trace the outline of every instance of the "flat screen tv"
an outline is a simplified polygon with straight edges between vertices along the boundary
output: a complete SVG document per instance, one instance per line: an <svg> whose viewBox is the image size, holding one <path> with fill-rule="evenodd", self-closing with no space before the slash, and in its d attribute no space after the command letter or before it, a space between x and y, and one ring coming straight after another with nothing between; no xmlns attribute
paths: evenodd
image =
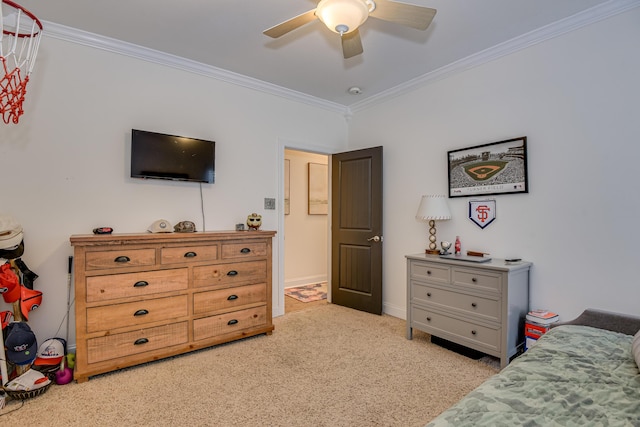
<svg viewBox="0 0 640 427"><path fill-rule="evenodd" d="M213 183L215 178L215 142L211 141L132 129L131 144L131 177L138 178L146 178L209 183Z"/></svg>

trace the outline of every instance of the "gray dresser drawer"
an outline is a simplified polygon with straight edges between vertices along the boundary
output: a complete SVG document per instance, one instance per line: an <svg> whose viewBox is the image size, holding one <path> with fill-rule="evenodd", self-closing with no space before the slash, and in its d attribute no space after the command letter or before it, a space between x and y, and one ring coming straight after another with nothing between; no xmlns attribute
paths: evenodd
<svg viewBox="0 0 640 427"><path fill-rule="evenodd" d="M524 320L529 308L529 272L532 264L524 261L517 264L509 264L503 259L490 259L480 263L454 259L446 259L433 255L421 254L407 255L407 299L407 338L412 339L413 329L421 330L429 334L499 358L501 367L506 367L509 362L524 346Z"/></svg>
<svg viewBox="0 0 640 427"><path fill-rule="evenodd" d="M416 306L411 307L411 316L413 325L426 332L447 339L460 343L467 343L478 349L482 348L497 352L501 351L500 329L499 325L492 327L477 324L445 315L434 311Z"/></svg>
<svg viewBox="0 0 640 427"><path fill-rule="evenodd" d="M444 283L449 283L451 280L451 267L441 265L424 262L415 262L411 264L411 278L413 279Z"/></svg>
<svg viewBox="0 0 640 427"><path fill-rule="evenodd" d="M448 290L418 282L411 282L412 299L415 303L440 306L446 310L450 310L480 318L487 321L500 322L501 318L500 302L499 295L491 296L480 296L457 292L453 290Z"/></svg>
<svg viewBox="0 0 640 427"><path fill-rule="evenodd" d="M452 271L452 284L466 286L474 289L486 291L499 292L501 291L501 275L477 269L453 268Z"/></svg>

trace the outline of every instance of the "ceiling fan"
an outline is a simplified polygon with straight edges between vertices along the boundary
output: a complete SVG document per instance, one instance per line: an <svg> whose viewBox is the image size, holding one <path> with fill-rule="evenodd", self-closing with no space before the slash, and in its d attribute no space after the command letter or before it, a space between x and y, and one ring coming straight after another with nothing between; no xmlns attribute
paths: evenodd
<svg viewBox="0 0 640 427"><path fill-rule="evenodd" d="M343 55L346 60L363 52L362 44L358 28L370 17L388 21L424 31L431 23L436 13L435 9L385 0L320 0L316 8L281 23L264 31L263 34L274 38L278 38L308 23L318 19L332 31L341 35Z"/></svg>

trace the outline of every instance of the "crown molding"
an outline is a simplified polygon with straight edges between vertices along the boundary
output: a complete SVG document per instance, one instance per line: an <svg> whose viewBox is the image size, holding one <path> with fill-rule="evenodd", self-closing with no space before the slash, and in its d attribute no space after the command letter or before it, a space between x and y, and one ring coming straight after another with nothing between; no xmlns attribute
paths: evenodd
<svg viewBox="0 0 640 427"><path fill-rule="evenodd" d="M348 113L348 107L335 103L240 74L163 52L66 26L48 21L43 21L45 29L43 36L94 48L139 59L145 61L178 69L262 92L345 115Z"/></svg>
<svg viewBox="0 0 640 427"><path fill-rule="evenodd" d="M462 72L537 44L630 10L640 6L640 0L611 0L600 5L593 7L569 17L532 31L452 63L357 102L349 106L350 114L366 109L398 96L405 94L432 83Z"/></svg>
<svg viewBox="0 0 640 427"><path fill-rule="evenodd" d="M341 114L348 120L355 113L451 76L540 43L640 6L640 0L611 0L609 1L487 49L447 65L350 105L345 106L243 75L188 59L66 26L46 21L44 36L99 49L178 69L255 90Z"/></svg>

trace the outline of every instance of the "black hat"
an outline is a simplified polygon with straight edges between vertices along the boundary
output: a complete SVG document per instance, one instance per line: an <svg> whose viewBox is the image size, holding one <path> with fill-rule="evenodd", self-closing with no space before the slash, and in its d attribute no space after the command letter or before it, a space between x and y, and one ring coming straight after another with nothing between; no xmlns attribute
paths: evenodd
<svg viewBox="0 0 640 427"><path fill-rule="evenodd" d="M35 335L32 331L27 323L23 322L14 322L7 325L5 343L7 360L18 365L25 365L34 361L37 354L37 341Z"/></svg>

